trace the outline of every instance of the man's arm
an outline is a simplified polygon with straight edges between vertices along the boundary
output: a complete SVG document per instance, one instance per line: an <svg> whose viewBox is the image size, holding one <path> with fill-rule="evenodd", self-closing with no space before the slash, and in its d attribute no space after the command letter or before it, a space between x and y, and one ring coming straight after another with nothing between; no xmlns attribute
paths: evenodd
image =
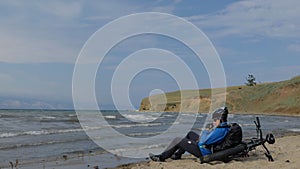
<svg viewBox="0 0 300 169"><path fill-rule="evenodd" d="M226 136L229 130L229 128L215 128L212 132L207 135L204 139L201 139L199 145L210 145L215 144L222 141Z"/></svg>

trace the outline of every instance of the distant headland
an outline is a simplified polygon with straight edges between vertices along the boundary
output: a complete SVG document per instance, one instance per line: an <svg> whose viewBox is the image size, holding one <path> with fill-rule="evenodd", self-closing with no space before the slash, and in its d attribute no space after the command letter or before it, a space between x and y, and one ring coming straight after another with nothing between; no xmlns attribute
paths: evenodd
<svg viewBox="0 0 300 169"><path fill-rule="evenodd" d="M227 87L226 90L226 105L232 113L258 114L289 115L300 116L300 75L288 80L277 82L263 83L252 86L235 86ZM184 106L186 111L196 106L199 106L198 112L208 112L212 102L211 95L211 89L201 89L199 90L189 90L177 91L163 94L155 95L145 98L141 102L139 110L143 112L152 111L179 112L182 106ZM225 93L223 92L218 93L217 88L216 91L217 95L224 95ZM181 100L181 93L184 93L185 97Z"/></svg>

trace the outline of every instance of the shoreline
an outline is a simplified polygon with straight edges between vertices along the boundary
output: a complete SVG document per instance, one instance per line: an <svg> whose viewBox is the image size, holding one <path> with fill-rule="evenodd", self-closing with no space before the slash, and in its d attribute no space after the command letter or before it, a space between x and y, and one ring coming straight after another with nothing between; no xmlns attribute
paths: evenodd
<svg viewBox="0 0 300 169"><path fill-rule="evenodd" d="M236 112L230 111L230 114L245 115L261 115L278 116L285 116L296 117L300 117L300 111L299 114L292 113L274 112L260 112L262 113L254 112ZM109 111L126 111L142 113L154 113L158 111L152 111L146 110L148 111L132 110L78 110L79 111L104 111L102 112ZM74 112L78 111L75 109L26 109L24 110L42 111L67 111ZM192 113L203 114L207 114L210 112L183 112L186 113ZM12 110L21 111L25 109L23 109L0 109L0 111L3 110ZM174 113L179 113L181 112L175 111L163 111L161 112Z"/></svg>
<svg viewBox="0 0 300 169"><path fill-rule="evenodd" d="M261 113L253 112L243 112L245 113L239 112L231 112L228 114L239 115L260 115L277 116L281 116L296 117L300 117L300 114L286 113L275 112L271 113L265 112ZM158 111L137 111L135 112L144 113L154 113ZM203 114L207 114L210 112L183 112L186 113L192 113ZM170 113L179 113L181 112L173 111L163 111L161 112Z"/></svg>

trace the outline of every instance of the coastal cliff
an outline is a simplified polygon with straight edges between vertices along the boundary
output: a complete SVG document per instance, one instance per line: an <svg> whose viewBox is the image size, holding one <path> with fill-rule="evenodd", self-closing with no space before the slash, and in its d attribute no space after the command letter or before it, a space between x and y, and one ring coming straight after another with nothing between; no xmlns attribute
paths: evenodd
<svg viewBox="0 0 300 169"><path fill-rule="evenodd" d="M216 89L216 97L226 94L226 106L229 107L230 112L243 113L266 113L270 114L293 115L300 115L300 76L297 76L289 80L277 82L259 84L255 86L234 86L226 88L226 93L222 92L218 93L218 89ZM158 111L179 112L183 106L185 111L192 110L195 106L199 107L197 112L208 112L212 102L211 95L211 89L203 89L199 90L191 90L177 91L163 94L155 95L145 98L141 102L139 111ZM216 98L214 102L219 101ZM182 94L185 96L181 99Z"/></svg>

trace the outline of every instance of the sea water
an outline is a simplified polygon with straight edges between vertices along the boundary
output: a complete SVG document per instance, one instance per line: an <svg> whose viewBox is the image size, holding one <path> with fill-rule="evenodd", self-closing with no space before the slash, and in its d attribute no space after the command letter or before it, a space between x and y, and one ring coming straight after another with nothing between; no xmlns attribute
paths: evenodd
<svg viewBox="0 0 300 169"><path fill-rule="evenodd" d="M22 162L47 159L55 157L60 157L65 154L70 154L94 152L102 152L104 157L109 153L93 142L84 131L81 126L74 110L0 110L0 168L7 167L10 161L18 160ZM117 131L125 135L132 137L140 137L145 138L157 135L168 129L175 121L179 113L162 113L160 112L144 113L128 111L124 111L121 113L117 111L100 111L107 122ZM271 132L277 137L290 132L300 132L300 117L276 116L259 115L264 134ZM253 122L257 115L230 115L227 121L239 123L242 126L244 138L256 136L255 126ZM207 114L198 114L196 121L193 126L192 130L201 133ZM103 160L99 159L100 166L112 167L128 161L124 160L110 158L112 160ZM108 139L104 137L99 137L105 141L109 141L111 145L123 144L121 139L113 138ZM138 145L136 149L148 149L151 153L151 148L155 146L150 143L145 143L145 145ZM152 121L148 123L131 122L132 119L139 120ZM178 122L175 125L187 125L188 121ZM104 126L99 126L99 128L91 128L87 130L99 130ZM189 113L183 113L183 115L189 116ZM124 113L130 120L124 118ZM159 140L162 142L170 140L166 138L166 140ZM97 110L91 113L99 113ZM174 137L178 134L174 132Z"/></svg>

